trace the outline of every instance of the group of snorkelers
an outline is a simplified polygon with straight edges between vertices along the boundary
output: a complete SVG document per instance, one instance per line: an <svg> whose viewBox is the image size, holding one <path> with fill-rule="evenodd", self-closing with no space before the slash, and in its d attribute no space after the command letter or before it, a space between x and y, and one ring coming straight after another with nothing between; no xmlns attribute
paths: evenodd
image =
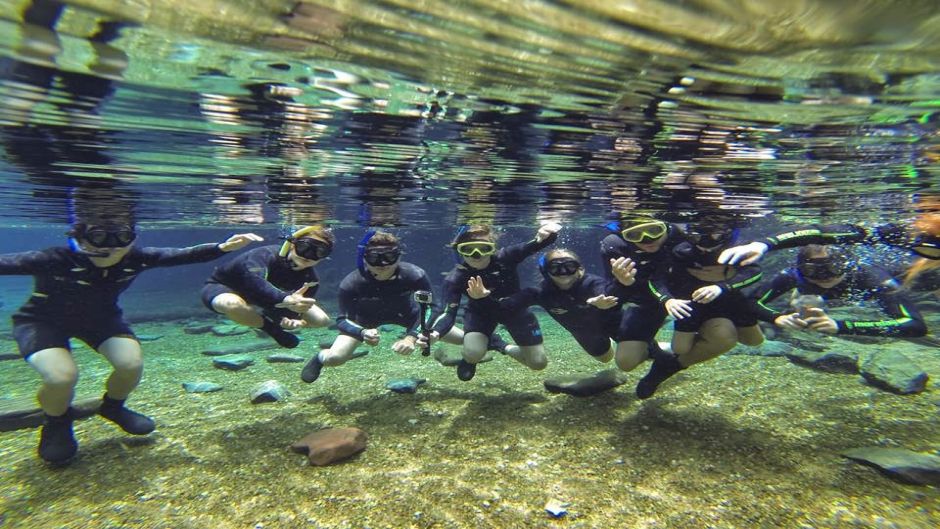
<svg viewBox="0 0 940 529"><path fill-rule="evenodd" d="M895 278L878 266L854 260L836 244L883 243L908 249L921 257L912 270L935 267L940 261L940 213L907 226L887 225L872 231L856 226L812 226L738 246L739 221L724 214L706 214L683 226L650 216L621 218L606 225L610 233L601 242L603 277L587 271L581 258L571 250L552 247L562 226L555 223L542 224L530 241L501 246L491 226L463 226L450 244L459 261L444 279L439 300L432 300L432 285L424 269L403 260L402 242L390 232L369 230L357 246L357 266L339 284L336 338L329 348L317 351L303 367L300 378L309 384L319 379L324 367L336 367L350 360L359 344L378 345L381 325L399 325L407 330L391 347L400 355L428 349L438 340L463 347L456 370L459 380L470 381L488 350L498 351L535 371L548 365L539 322L529 307L540 304L592 357L630 371L649 358L652 366L635 387L638 398L651 398L661 383L679 371L723 354L739 343L758 346L763 340L759 320L784 328L828 333L906 337L926 334L924 321ZM74 222L66 246L0 256L0 274L33 275L35 291L13 317L13 335L24 358L43 378L37 398L45 415L38 450L42 460L65 465L77 452L71 408L78 372L71 354L70 338L78 338L103 355L113 367L98 414L132 435L147 435L155 429L154 420L125 406L125 401L141 380L143 364L140 344L124 319L117 298L146 269L210 261L263 239L251 233L234 235L223 242L183 248L137 247L135 224L125 217L104 215L91 222ZM315 298L320 283L314 267L333 253L335 238L326 226L308 226L293 232L283 243L250 249L216 268L201 292L206 306L238 323L260 329L286 348L299 346L296 328L329 326L331 319ZM821 305L779 312L766 303L792 290L821 298L828 305L870 299L880 304L887 318L870 321L834 320ZM764 288L751 289L762 277L757 261L768 251L801 246L795 266L782 271ZM538 253L538 268L543 278L538 285L522 288L517 267ZM675 320L672 342L661 344L654 338L669 316ZM502 324L514 343L505 342L495 332ZM463 328L456 326L459 308L463 307Z"/></svg>

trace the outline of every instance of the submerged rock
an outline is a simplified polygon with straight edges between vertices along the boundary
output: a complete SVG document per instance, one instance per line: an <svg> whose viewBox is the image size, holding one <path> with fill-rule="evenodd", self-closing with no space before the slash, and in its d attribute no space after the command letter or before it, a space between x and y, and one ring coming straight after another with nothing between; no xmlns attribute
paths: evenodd
<svg viewBox="0 0 940 529"><path fill-rule="evenodd" d="M0 361L21 359L23 358L20 354L14 353L3 353L1 354L0 355Z"/></svg>
<svg viewBox="0 0 940 529"><path fill-rule="evenodd" d="M274 349L280 347L277 343L267 339L262 340L256 340L248 342L240 342L210 349L203 350L201 354L208 356L221 356L246 353L264 350Z"/></svg>
<svg viewBox="0 0 940 529"><path fill-rule="evenodd" d="M266 359L267 362L272 363L295 363L304 362L306 359L302 357L295 355L287 353L274 353L276 354L269 355Z"/></svg>
<svg viewBox="0 0 940 529"><path fill-rule="evenodd" d="M544 508L547 513L553 518L561 518L565 516L568 512L567 508L569 504L556 499L551 499L545 504Z"/></svg>
<svg viewBox="0 0 940 529"><path fill-rule="evenodd" d="M758 346L753 346L738 345L726 354L733 355L749 355L771 357L776 357L785 356L793 351L793 346L787 343L780 341L768 340Z"/></svg>
<svg viewBox="0 0 940 529"><path fill-rule="evenodd" d="M217 357L213 359L213 365L217 368L232 371L238 371L246 368L249 366L254 364L254 359L246 355L232 355L224 357Z"/></svg>
<svg viewBox="0 0 940 529"><path fill-rule="evenodd" d="M164 335L154 334L135 334L136 338L141 342L150 342L155 341L161 339Z"/></svg>
<svg viewBox="0 0 940 529"><path fill-rule="evenodd" d="M416 393L418 386L425 384L428 380L421 378L407 378L403 379L395 379L390 381L386 384L386 388L396 393L411 394Z"/></svg>
<svg viewBox="0 0 940 529"><path fill-rule="evenodd" d="M183 327L183 333L192 335L209 333L213 329L214 324L210 323L190 323Z"/></svg>
<svg viewBox="0 0 940 529"><path fill-rule="evenodd" d="M840 455L857 462L876 468L892 478L908 483L923 485L940 485L940 456L927 454L896 448L869 447L849 450Z"/></svg>
<svg viewBox="0 0 940 529"><path fill-rule="evenodd" d="M217 336L234 336L248 333L251 329L251 328L239 325L231 324L223 324L221 325L216 325L211 328L212 333Z"/></svg>
<svg viewBox="0 0 940 529"><path fill-rule="evenodd" d="M278 402L284 400L291 394L282 384L275 380L269 380L262 383L251 392L251 402L254 404L269 402Z"/></svg>
<svg viewBox="0 0 940 529"><path fill-rule="evenodd" d="M819 352L796 348L786 354L788 359L797 364L828 372L839 373L853 374L858 372L858 354L853 352L829 349Z"/></svg>
<svg viewBox="0 0 940 529"><path fill-rule="evenodd" d="M625 383L628 378L627 374L617 369L608 369L589 376L581 376L575 375L559 377L545 380L544 385L547 390L552 393L564 393L580 397L591 396L612 389Z"/></svg>
<svg viewBox="0 0 940 529"><path fill-rule="evenodd" d="M186 382L182 383L182 386L186 392L193 393L206 393L219 391L223 389L223 386L211 382L203 381L199 381L195 382Z"/></svg>
<svg viewBox="0 0 940 529"><path fill-rule="evenodd" d="M929 378L926 372L912 362L908 357L897 351L882 349L866 356L858 362L861 375L870 385L899 394L912 394L924 391Z"/></svg>
<svg viewBox="0 0 940 529"><path fill-rule="evenodd" d="M311 465L322 466L345 459L364 450L367 442L367 434L359 428L330 428L311 433L293 444L291 448L294 452L307 454Z"/></svg>

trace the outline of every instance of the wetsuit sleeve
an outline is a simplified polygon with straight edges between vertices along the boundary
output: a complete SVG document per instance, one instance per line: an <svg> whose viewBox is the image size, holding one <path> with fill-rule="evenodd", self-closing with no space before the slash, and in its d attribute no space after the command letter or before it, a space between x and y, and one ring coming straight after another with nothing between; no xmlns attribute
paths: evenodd
<svg viewBox="0 0 940 529"><path fill-rule="evenodd" d="M141 255L144 262L151 267L166 267L189 264L208 262L221 257L226 254L219 247L218 243L207 243L205 244L183 248L157 248L149 247L141 249Z"/></svg>
<svg viewBox="0 0 940 529"><path fill-rule="evenodd" d="M774 277L767 289L758 289L752 298L754 311L760 320L765 322L774 323L775 319L784 313L771 308L767 304L796 287L796 280L786 269Z"/></svg>
<svg viewBox="0 0 940 529"><path fill-rule="evenodd" d="M927 328L923 318L913 303L904 295L896 281L886 272L879 270L872 270L870 274L866 272L864 284L860 287L873 291L875 298L890 318L876 321L861 321L837 320L838 334L904 337L917 337L924 336L927 332Z"/></svg>
<svg viewBox="0 0 940 529"><path fill-rule="evenodd" d="M337 328L341 333L363 340L362 334L366 329L349 319L349 314L355 310L355 295L350 288L340 287L338 297L338 311L336 319L337 324Z"/></svg>
<svg viewBox="0 0 940 529"><path fill-rule="evenodd" d="M442 301L436 312L432 317L432 331L437 332L439 336L444 336L453 327L456 322L457 314L465 285L457 285L460 274L451 274L445 280L442 287Z"/></svg>
<svg viewBox="0 0 940 529"><path fill-rule="evenodd" d="M811 226L782 233L758 240L768 246L768 250L791 248L813 244L827 245L834 244L861 243L870 240L870 235L866 229L857 225L841 224L842 225Z"/></svg>
<svg viewBox="0 0 940 529"><path fill-rule="evenodd" d="M541 242L537 242L535 238L527 242L513 245L504 248L503 256L507 260L514 263L520 263L526 258L538 252L554 243L558 237L558 233L552 233Z"/></svg>
<svg viewBox="0 0 940 529"><path fill-rule="evenodd" d="M49 271L50 265L54 263L54 260L48 252L40 251L30 251L26 252L0 255L0 275L34 275Z"/></svg>
<svg viewBox="0 0 940 529"><path fill-rule="evenodd" d="M236 272L239 284L237 287L241 293L259 300L267 307L271 307L283 301L290 293L276 287L268 281L267 277L271 263L262 252L253 252L243 255L239 263ZM307 296L312 297L312 293L308 292Z"/></svg>
<svg viewBox="0 0 940 529"><path fill-rule="evenodd" d="M738 290L754 285L762 278L762 272L760 266L755 264L743 266L738 266L736 275L729 281L715 283L721 288L723 292Z"/></svg>
<svg viewBox="0 0 940 529"><path fill-rule="evenodd" d="M536 287L527 287L512 295L499 301L499 309L506 312L518 312L538 303L540 295L540 290Z"/></svg>

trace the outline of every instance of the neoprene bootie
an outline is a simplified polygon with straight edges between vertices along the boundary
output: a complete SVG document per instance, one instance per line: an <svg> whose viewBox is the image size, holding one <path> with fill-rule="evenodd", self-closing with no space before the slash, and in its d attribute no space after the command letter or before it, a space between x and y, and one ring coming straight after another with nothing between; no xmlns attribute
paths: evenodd
<svg viewBox="0 0 940 529"><path fill-rule="evenodd" d="M57 465L65 464L75 456L79 447L74 437L71 409L64 414L59 416L45 415L45 422L41 429L38 450L40 457L47 462Z"/></svg>
<svg viewBox="0 0 940 529"><path fill-rule="evenodd" d="M155 422L149 417L129 409L124 406L125 400L112 399L106 394L103 398L101 406L99 409L99 415L116 424L123 430L128 433L134 435L146 435L152 432L155 428Z"/></svg>

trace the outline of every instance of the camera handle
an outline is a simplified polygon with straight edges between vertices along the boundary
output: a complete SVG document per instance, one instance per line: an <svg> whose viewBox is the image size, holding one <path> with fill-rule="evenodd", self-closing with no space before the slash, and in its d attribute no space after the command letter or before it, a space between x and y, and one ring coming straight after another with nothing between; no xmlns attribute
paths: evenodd
<svg viewBox="0 0 940 529"><path fill-rule="evenodd" d="M432 303L432 294L428 291L416 291L414 294L414 298L420 308L420 325L421 333L428 338L428 341L422 349L421 356L430 356L431 349L429 341L430 339L430 327L427 319L430 317L430 310Z"/></svg>

